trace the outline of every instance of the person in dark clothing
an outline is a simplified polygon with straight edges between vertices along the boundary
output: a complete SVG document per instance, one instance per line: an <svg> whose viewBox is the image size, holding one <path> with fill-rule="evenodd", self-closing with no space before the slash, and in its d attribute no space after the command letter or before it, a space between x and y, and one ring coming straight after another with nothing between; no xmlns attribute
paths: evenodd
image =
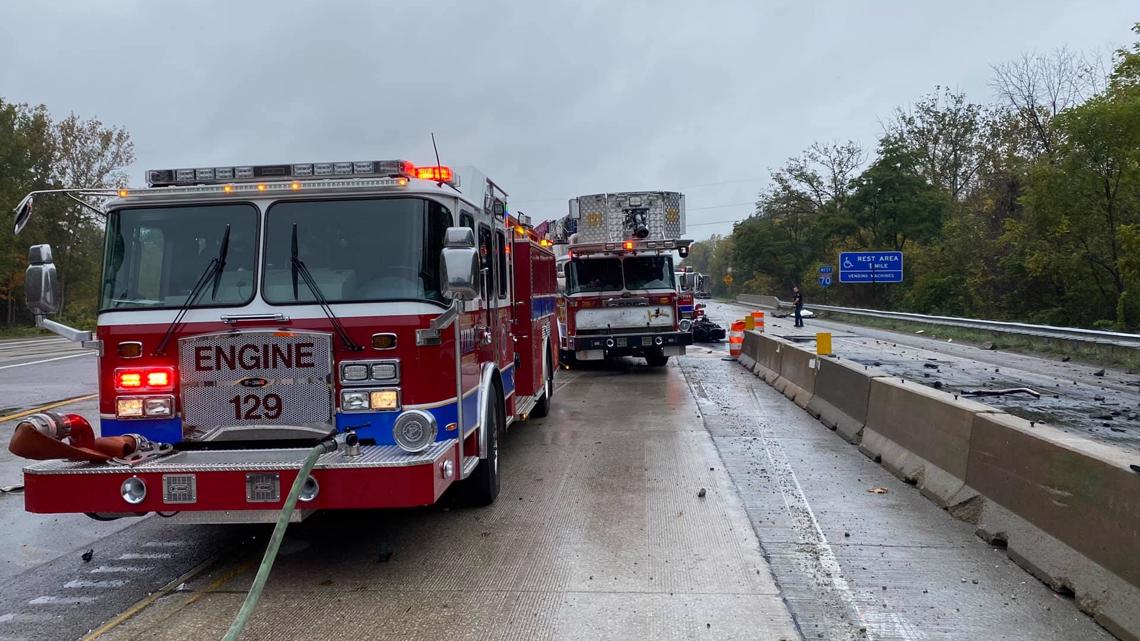
<svg viewBox="0 0 1140 641"><path fill-rule="evenodd" d="M804 327L802 316L803 302L803 296L799 286L794 286L793 290L794 294L793 302L794 304L794 326L798 328L800 327Z"/></svg>

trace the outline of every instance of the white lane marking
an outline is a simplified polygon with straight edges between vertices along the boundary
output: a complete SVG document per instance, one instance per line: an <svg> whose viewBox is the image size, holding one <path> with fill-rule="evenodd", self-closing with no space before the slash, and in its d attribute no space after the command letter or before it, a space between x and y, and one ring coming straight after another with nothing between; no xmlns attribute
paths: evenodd
<svg viewBox="0 0 1140 641"><path fill-rule="evenodd" d="M142 547L154 548L175 547L180 547L186 545L187 541L177 540L173 540L169 541L149 541L142 544Z"/></svg>
<svg viewBox="0 0 1140 641"><path fill-rule="evenodd" d="M795 496L788 496L781 484L776 483L786 508L790 511L794 511L793 503L809 516L810 523L816 534L816 540L808 543L815 549L815 553L833 588L848 608L858 619L857 623L867 630L867 639L875 639L867 625L866 619L855 598L854 594L842 573L842 569L827 539L822 530L803 489L781 446L766 435L761 435L761 441L770 462L775 469L783 468L794 484ZM754 388L749 384L749 389L757 408L762 406ZM778 450L782 460L778 461L774 449Z"/></svg>
<svg viewBox="0 0 1140 641"><path fill-rule="evenodd" d="M7 613L0 616L0 623L4 623L13 621L24 622L44 622L57 620L58 615L54 614L19 612Z"/></svg>
<svg viewBox="0 0 1140 641"><path fill-rule="evenodd" d="M761 439L766 455L775 469L782 468L791 479L795 488L794 496L789 497L780 484L776 483L786 508L792 511L798 508L807 514L817 539L807 543L815 549L815 554L835 591L857 618L857 623L866 630L866 638L873 641L880 632L905 641L920 641L927 636L906 623L900 615L882 616L874 612L864 613L857 603L854 593L842 573L842 569L824 533L782 445L764 434ZM756 407L762 406L755 389L748 385ZM875 621L874 626L868 624L869 620Z"/></svg>
<svg viewBox="0 0 1140 641"><path fill-rule="evenodd" d="M135 573L144 572L152 569L151 566L100 566L89 571L90 574L124 573Z"/></svg>
<svg viewBox="0 0 1140 641"><path fill-rule="evenodd" d="M172 558L172 553L161 553L155 552L153 553L126 553L115 558L118 560L143 560L166 559Z"/></svg>
<svg viewBox="0 0 1140 641"><path fill-rule="evenodd" d="M46 363L87 356L92 356L96 353L92 351L91 351L67 355L48 359L0 366L0 370Z"/></svg>
<svg viewBox="0 0 1140 641"><path fill-rule="evenodd" d="M35 598L28 602L29 605L73 605L81 603L90 603L96 601L98 597L81 596L57 597L59 596L48 595Z"/></svg>
<svg viewBox="0 0 1140 641"><path fill-rule="evenodd" d="M24 340L0 341L0 350L7 350L25 347L32 347L40 345L61 344L71 342L61 338L44 338L46 339Z"/></svg>
<svg viewBox="0 0 1140 641"><path fill-rule="evenodd" d="M554 389L555 393L559 392L563 388L568 385L582 376L579 372L577 375L570 378L564 381L560 384L556 385Z"/></svg>
<svg viewBox="0 0 1140 641"><path fill-rule="evenodd" d="M100 589L117 588L122 587L129 582L124 579L116 579L100 580L96 581L80 579L74 579L64 584L63 588L72 589Z"/></svg>

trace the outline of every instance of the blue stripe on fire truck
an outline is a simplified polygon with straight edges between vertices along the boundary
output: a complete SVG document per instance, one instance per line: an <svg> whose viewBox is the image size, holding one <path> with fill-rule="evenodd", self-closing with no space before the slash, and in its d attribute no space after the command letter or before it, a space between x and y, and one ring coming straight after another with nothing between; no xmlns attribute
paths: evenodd
<svg viewBox="0 0 1140 641"><path fill-rule="evenodd" d="M337 413L335 421L338 433L348 430L355 430L361 440L373 440L378 445L395 445L392 433L393 424L403 410L388 411ZM456 403L452 402L435 407L419 408L408 406L403 409L420 409L433 415L438 426L436 441L444 441L455 437L454 432L447 432L446 427L457 422L457 412ZM465 434L478 424L478 394L473 392L464 397L464 412Z"/></svg>
<svg viewBox="0 0 1140 641"><path fill-rule="evenodd" d="M182 441L182 418L174 417L175 418L151 419L132 419L128 420L112 418L100 418L100 436L114 436L126 434L139 434L151 441L162 443L176 443Z"/></svg>
<svg viewBox="0 0 1140 641"><path fill-rule="evenodd" d="M532 297L531 306L531 320L538 320L554 314L556 309L557 301L557 296Z"/></svg>

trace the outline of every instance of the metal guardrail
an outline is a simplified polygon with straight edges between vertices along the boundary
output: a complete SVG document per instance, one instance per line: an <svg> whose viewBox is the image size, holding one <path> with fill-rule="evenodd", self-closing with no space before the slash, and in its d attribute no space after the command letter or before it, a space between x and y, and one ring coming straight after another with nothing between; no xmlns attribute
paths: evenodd
<svg viewBox="0 0 1140 641"><path fill-rule="evenodd" d="M982 330L994 332L1079 341L1133 348L1140 348L1140 334L1076 328L1071 328L1023 323L954 317L824 305L808 305L811 310L877 318ZM738 302L771 306L771 301L776 301L776 308L791 308L790 303L768 296L743 295L737 298Z"/></svg>

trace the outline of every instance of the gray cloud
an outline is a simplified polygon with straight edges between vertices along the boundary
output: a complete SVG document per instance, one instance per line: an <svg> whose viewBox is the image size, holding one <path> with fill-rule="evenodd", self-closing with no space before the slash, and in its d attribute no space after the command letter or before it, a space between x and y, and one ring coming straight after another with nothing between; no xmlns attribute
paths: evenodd
<svg viewBox="0 0 1140 641"><path fill-rule="evenodd" d="M513 194L513 206L541 219L561 215L571 195L616 189L669 188L687 190L691 224L744 218L753 202L769 171L816 140L854 139L872 148L884 116L939 84L965 89L974 100L989 100L989 65L1028 51L1061 46L1105 51L1129 41L1136 8L1128 0L1081 3L1029 0L945 3L885 2L460 2L146 2L144 1L7 3L0 28L0 97L48 105L57 115L72 111L128 127L137 146L136 182L147 167L401 157L425 164L432 159L429 132L435 131L445 162L477 165ZM692 238L730 230L727 224L692 226Z"/></svg>

